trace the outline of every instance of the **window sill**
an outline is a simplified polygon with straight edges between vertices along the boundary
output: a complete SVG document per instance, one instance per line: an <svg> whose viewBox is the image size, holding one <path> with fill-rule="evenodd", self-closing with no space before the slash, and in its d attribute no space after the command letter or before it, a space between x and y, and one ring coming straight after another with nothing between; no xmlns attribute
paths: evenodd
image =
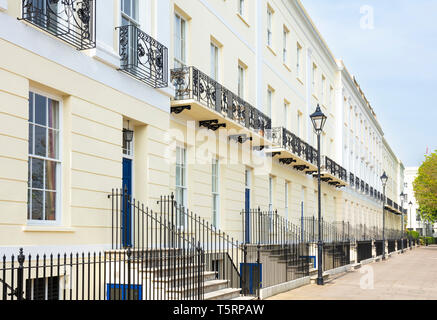
<svg viewBox="0 0 437 320"><path fill-rule="evenodd" d="M24 226L22 229L23 232L29 232L48 233L76 233L75 229L69 227L49 226L41 226L27 225L29 226Z"/></svg>
<svg viewBox="0 0 437 320"><path fill-rule="evenodd" d="M241 14L237 12L236 14L245 25L249 28L250 28L250 25L243 16L239 15Z"/></svg>
<svg viewBox="0 0 437 320"><path fill-rule="evenodd" d="M267 44L266 46L271 52L274 56L277 56L276 52L272 49L274 48L272 48Z"/></svg>

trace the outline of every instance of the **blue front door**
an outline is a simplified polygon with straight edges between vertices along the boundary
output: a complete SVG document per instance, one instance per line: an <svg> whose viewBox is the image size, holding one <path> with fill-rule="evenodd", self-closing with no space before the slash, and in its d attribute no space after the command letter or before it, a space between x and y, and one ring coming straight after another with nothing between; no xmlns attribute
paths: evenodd
<svg viewBox="0 0 437 320"><path fill-rule="evenodd" d="M245 241L246 243L250 243L250 190L251 189L247 188L245 190Z"/></svg>
<svg viewBox="0 0 437 320"><path fill-rule="evenodd" d="M123 158L123 176L122 180L123 186L122 185L123 192L127 191L126 192L123 197L122 210L122 243L124 247L132 246L131 232L132 228L131 211L131 205L130 205L132 193L132 159ZM126 194L128 200L126 203Z"/></svg>

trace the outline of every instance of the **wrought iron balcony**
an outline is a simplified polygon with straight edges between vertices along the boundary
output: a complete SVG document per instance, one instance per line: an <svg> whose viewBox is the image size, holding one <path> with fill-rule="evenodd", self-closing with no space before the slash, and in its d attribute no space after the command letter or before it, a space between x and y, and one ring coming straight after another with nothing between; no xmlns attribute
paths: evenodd
<svg viewBox="0 0 437 320"><path fill-rule="evenodd" d="M355 177L353 173L350 173L349 182L350 180L351 187L354 187L355 181Z"/></svg>
<svg viewBox="0 0 437 320"><path fill-rule="evenodd" d="M312 146L305 142L294 134L289 131L285 128L281 127L271 129L271 140L273 144L291 152L294 155L301 159L295 158L293 163L296 163L296 167L300 167L302 164L299 160L303 160L311 164L313 168L304 168L311 171L314 170L317 165L317 151Z"/></svg>
<svg viewBox="0 0 437 320"><path fill-rule="evenodd" d="M373 187L370 187L370 195L372 198L374 194L374 190Z"/></svg>
<svg viewBox="0 0 437 320"><path fill-rule="evenodd" d="M79 50L83 50L95 48L96 44L95 35L96 30L95 23L95 16L96 5L95 0L22 0L22 19L30 23L77 48Z"/></svg>
<svg viewBox="0 0 437 320"><path fill-rule="evenodd" d="M365 185L364 180L361 180L361 192L363 192L364 194L365 190Z"/></svg>
<svg viewBox="0 0 437 320"><path fill-rule="evenodd" d="M231 120L239 125L248 129L264 137L271 128L271 119L235 94L196 68L191 66L171 70L171 80L175 87L175 101L180 101L193 100L205 107L220 114L223 117Z"/></svg>
<svg viewBox="0 0 437 320"><path fill-rule="evenodd" d="M346 185L347 179L347 171L333 160L326 156L323 156L322 165L322 170L326 171L329 175L330 175L335 178L334 179L331 183L337 183L342 186Z"/></svg>
<svg viewBox="0 0 437 320"><path fill-rule="evenodd" d="M367 182L365 185L365 193L368 194L369 194L369 185Z"/></svg>
<svg viewBox="0 0 437 320"><path fill-rule="evenodd" d="M129 25L118 27L119 31L119 52L121 59L120 69L137 79L144 82L154 88L163 88L168 86L168 49L166 47L134 25Z"/></svg>
<svg viewBox="0 0 437 320"><path fill-rule="evenodd" d="M389 198L387 198L387 204L388 206L393 207L393 201Z"/></svg>
<svg viewBox="0 0 437 320"><path fill-rule="evenodd" d="M355 187L358 191L360 187L360 180L357 176L355 179Z"/></svg>

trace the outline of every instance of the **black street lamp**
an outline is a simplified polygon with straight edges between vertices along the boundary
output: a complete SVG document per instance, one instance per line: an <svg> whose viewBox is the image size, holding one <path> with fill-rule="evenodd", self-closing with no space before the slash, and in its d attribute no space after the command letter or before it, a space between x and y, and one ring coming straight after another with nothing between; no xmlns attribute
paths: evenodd
<svg viewBox="0 0 437 320"><path fill-rule="evenodd" d="M315 132L317 135L317 144L318 182L318 272L317 285L323 285L324 283L323 277L322 260L322 256L323 244L321 235L322 231L321 222L321 166L320 143L320 136L323 131L323 128L326 122L327 118L321 110L318 104L316 110L310 117L314 127Z"/></svg>
<svg viewBox="0 0 437 320"><path fill-rule="evenodd" d="M404 253L404 218L403 203L407 201L407 193L406 195L403 191L400 195L401 203L401 215L402 213L401 222L401 253Z"/></svg>
<svg viewBox="0 0 437 320"><path fill-rule="evenodd" d="M382 259L385 260L385 205L386 203L385 190L388 179L388 177L385 172L384 172L382 176L380 178L382 183L383 189L383 255Z"/></svg>
<svg viewBox="0 0 437 320"><path fill-rule="evenodd" d="M409 218L410 224L410 231L414 230L413 229L413 225L411 217L412 207L413 204L411 200L409 203L410 211L410 220Z"/></svg>

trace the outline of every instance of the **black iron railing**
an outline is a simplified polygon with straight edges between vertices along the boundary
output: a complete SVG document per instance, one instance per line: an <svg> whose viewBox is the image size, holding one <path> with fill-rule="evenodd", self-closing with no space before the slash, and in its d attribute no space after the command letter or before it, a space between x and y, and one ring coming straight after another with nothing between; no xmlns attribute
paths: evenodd
<svg viewBox="0 0 437 320"><path fill-rule="evenodd" d="M188 100L192 99L197 101L208 108L221 114L222 116L234 121L242 126L251 130L263 136L267 135L267 130L271 129L271 119L222 85L194 67L185 67L171 70L171 80L175 87L175 100Z"/></svg>
<svg viewBox="0 0 437 320"><path fill-rule="evenodd" d="M99 252L51 254L47 255L25 256L22 249L17 257L13 256L8 260L4 255L0 266L0 300L173 300L203 300L205 292L204 284L205 276L204 262L205 256L201 249L194 247L186 247L177 249L159 248L145 248L141 250L123 250Z"/></svg>
<svg viewBox="0 0 437 320"><path fill-rule="evenodd" d="M243 258L244 254L242 243L215 227L211 222L204 219L194 213L177 202L173 194L169 196L161 196L159 202L158 200L160 216L168 220L173 229L173 232L183 238L191 238L205 253L205 266L207 270L215 271L217 279L228 280L232 288L241 288L241 281L239 268Z"/></svg>
<svg viewBox="0 0 437 320"><path fill-rule="evenodd" d="M139 80L144 82L154 88L162 88L168 86L168 49L166 47L134 25L129 25L118 27L119 31L119 52L121 59L120 69Z"/></svg>
<svg viewBox="0 0 437 320"><path fill-rule="evenodd" d="M271 139L273 143L285 149L290 151L297 156L304 160L305 160L314 165L317 165L317 152L314 148L292 133L285 128L281 127L271 129Z"/></svg>
<svg viewBox="0 0 437 320"><path fill-rule="evenodd" d="M347 181L347 171L333 160L326 156L324 156L322 160L323 165L323 169L327 170L329 173L343 181Z"/></svg>
<svg viewBox="0 0 437 320"><path fill-rule="evenodd" d="M357 191L359 190L360 186L360 180L356 175L355 182L355 187Z"/></svg>
<svg viewBox="0 0 437 320"><path fill-rule="evenodd" d="M372 258L373 254L372 253L372 241L368 240L370 241L358 241L357 244L357 263L362 262L360 261L366 260Z"/></svg>
<svg viewBox="0 0 437 320"><path fill-rule="evenodd" d="M95 48L96 44L96 38L95 15L96 5L95 0L22 0L22 19L36 26L68 43L78 49L83 50Z"/></svg>

